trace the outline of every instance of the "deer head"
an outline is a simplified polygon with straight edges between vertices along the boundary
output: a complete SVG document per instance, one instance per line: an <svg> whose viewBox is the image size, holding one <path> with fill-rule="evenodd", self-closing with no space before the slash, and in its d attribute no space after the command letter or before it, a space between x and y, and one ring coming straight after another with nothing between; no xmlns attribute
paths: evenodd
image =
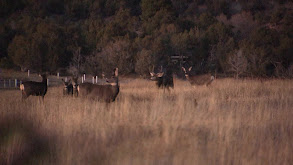
<svg viewBox="0 0 293 165"><path fill-rule="evenodd" d="M71 79L70 79L67 81L66 82L63 78L62 81L65 89L68 85L72 84L71 83Z"/></svg>
<svg viewBox="0 0 293 165"><path fill-rule="evenodd" d="M106 82L113 86L117 86L118 84L118 68L115 68L113 71L112 77L111 78L106 80Z"/></svg>
<svg viewBox="0 0 293 165"><path fill-rule="evenodd" d="M154 65L153 68L151 72L150 71L151 79L152 80L157 80L157 78L162 78L164 75L163 68L161 65L160 69L161 70L157 73L154 72Z"/></svg>
<svg viewBox="0 0 293 165"><path fill-rule="evenodd" d="M71 94L72 96L73 92L73 86L71 82L71 79L67 80L69 81L64 81L62 78L62 81L64 86L63 91L63 95L67 95Z"/></svg>
<svg viewBox="0 0 293 165"><path fill-rule="evenodd" d="M192 67L190 67L187 71L183 66L182 69L184 71L186 79L190 82L191 85L203 85L205 84L207 86L211 84L214 79L214 78L215 77L210 74L195 75L191 75L190 73L192 69Z"/></svg>
<svg viewBox="0 0 293 165"><path fill-rule="evenodd" d="M42 78L42 82L47 82L47 74L43 73L44 74L38 74L40 75L38 76Z"/></svg>
<svg viewBox="0 0 293 165"><path fill-rule="evenodd" d="M189 70L186 70L183 66L182 69L184 71L185 75L185 77L189 77L190 73L192 69L192 66L187 69Z"/></svg>

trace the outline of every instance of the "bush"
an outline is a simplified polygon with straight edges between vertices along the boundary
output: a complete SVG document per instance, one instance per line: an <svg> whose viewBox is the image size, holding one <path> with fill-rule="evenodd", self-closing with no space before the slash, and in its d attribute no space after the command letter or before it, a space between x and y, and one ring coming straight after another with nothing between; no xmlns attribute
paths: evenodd
<svg viewBox="0 0 293 165"><path fill-rule="evenodd" d="M143 76L144 77L145 77L149 74L151 66L152 66L153 62L153 60L152 51L144 49L140 52L138 52L137 57L136 63L135 66L135 72Z"/></svg>
<svg viewBox="0 0 293 165"><path fill-rule="evenodd" d="M0 68L8 69L13 68L14 65L13 64L12 60L6 57L2 58L0 60Z"/></svg>

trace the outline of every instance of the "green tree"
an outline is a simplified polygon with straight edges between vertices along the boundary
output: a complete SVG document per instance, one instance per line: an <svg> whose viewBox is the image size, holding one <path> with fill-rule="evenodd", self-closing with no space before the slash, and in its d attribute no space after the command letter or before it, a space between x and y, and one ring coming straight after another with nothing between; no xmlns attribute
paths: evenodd
<svg viewBox="0 0 293 165"><path fill-rule="evenodd" d="M100 70L106 72L110 73L114 69L112 68L118 67L120 73L125 74L134 73L135 61L135 55L136 51L135 51L133 46L131 43L133 42L128 38L130 37L124 36L126 37L117 38L113 41L109 42L106 46L102 48L101 52L96 52L94 55L96 59L100 59L98 63Z"/></svg>
<svg viewBox="0 0 293 165"><path fill-rule="evenodd" d="M218 23L213 24L210 26L208 28L206 32L206 36L208 40L209 40L211 44L215 44L219 42L227 42L231 36L232 37L233 37L233 33L231 28L227 26L220 22L216 22Z"/></svg>
<svg viewBox="0 0 293 165"><path fill-rule="evenodd" d="M44 20L37 25L36 31L33 35L33 40L35 43L32 50L32 54L35 54L35 56L41 56L42 62L42 69L45 70L49 71L54 72L60 67L64 65L68 66L69 62L66 56L66 52L65 39L62 37L64 33L63 32L58 25L55 24L46 20ZM36 55L39 53L41 55Z"/></svg>
<svg viewBox="0 0 293 165"><path fill-rule="evenodd" d="M24 0L0 0L0 18L4 18L17 11L17 10L21 10L25 8L26 6L26 1Z"/></svg>
<svg viewBox="0 0 293 165"><path fill-rule="evenodd" d="M11 43L9 45L8 50L8 54L11 59L12 59L14 64L20 67L22 71L24 71L31 66L32 62L31 60L32 60L30 53L30 45L28 44L30 39L25 36L20 35L16 35L18 36L15 36Z"/></svg>
<svg viewBox="0 0 293 165"><path fill-rule="evenodd" d="M142 0L141 3L141 9L142 11L141 18L143 21L147 21L154 16L155 16L158 11L161 10L171 11L172 9L172 4L170 0Z"/></svg>
<svg viewBox="0 0 293 165"><path fill-rule="evenodd" d="M210 26L216 22L216 19L209 13L202 13L199 17L198 24L199 28L205 30Z"/></svg>
<svg viewBox="0 0 293 165"><path fill-rule="evenodd" d="M120 8L115 16L112 21L111 21L105 26L104 30L104 34L103 38L106 42L110 41L114 38L120 36L125 36L127 35L131 37L131 38L135 38L136 36L137 27L138 23L138 18L136 17L131 16L130 11L131 10L127 9Z"/></svg>
<svg viewBox="0 0 293 165"><path fill-rule="evenodd" d="M186 56L194 53L196 48L198 47L198 39L196 35L195 35L193 30L192 29L189 31L185 31L181 33L177 33L172 35L171 37L171 41L172 47L175 53L175 54L180 55Z"/></svg>
<svg viewBox="0 0 293 165"><path fill-rule="evenodd" d="M144 21L142 25L143 28L145 33L148 35L149 35L155 32L155 31L160 29L162 25L166 24L170 24L174 22L174 18L172 13L168 12L166 9L162 9L162 10L157 11L155 15L151 18L148 19L148 21Z"/></svg>
<svg viewBox="0 0 293 165"><path fill-rule="evenodd" d="M0 23L0 59L8 56L7 49L9 44L13 38L15 34L14 35L14 31L8 28L4 23Z"/></svg>
<svg viewBox="0 0 293 165"><path fill-rule="evenodd" d="M135 72L143 76L143 77L147 77L149 75L150 69L154 64L152 51L144 49L142 51L138 52L135 66Z"/></svg>
<svg viewBox="0 0 293 165"><path fill-rule="evenodd" d="M89 10L90 0L65 0L65 6L66 14L71 17L77 19L83 19L89 16Z"/></svg>
<svg viewBox="0 0 293 165"><path fill-rule="evenodd" d="M235 54L235 51L234 51L237 45L236 44L234 39L233 38L229 38L228 41L220 41L211 47L209 58L209 66L210 68L219 72L223 72L225 73L229 72L230 68L228 63L229 61L229 55L234 54Z"/></svg>

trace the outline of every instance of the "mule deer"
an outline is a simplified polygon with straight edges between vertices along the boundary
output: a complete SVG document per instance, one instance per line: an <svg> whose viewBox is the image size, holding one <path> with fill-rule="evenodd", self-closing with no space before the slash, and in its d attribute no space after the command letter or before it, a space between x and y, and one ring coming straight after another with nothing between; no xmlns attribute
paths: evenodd
<svg viewBox="0 0 293 165"><path fill-rule="evenodd" d="M163 68L161 65L161 68L159 72L157 73L154 72L154 66L152 72L150 72L151 78L151 80L156 81L156 86L157 84L158 88L162 88L161 87L165 89L166 87L169 91L169 87L174 88L173 78L173 74L172 69L168 68L166 68L163 72Z"/></svg>
<svg viewBox="0 0 293 165"><path fill-rule="evenodd" d="M44 99L44 97L47 91L47 78L46 74L42 74L41 77L42 77L42 81L41 82L37 82L31 81L24 82L20 85L20 89L22 92L22 98L23 100L29 97L30 95L35 96L42 96L43 101Z"/></svg>
<svg viewBox="0 0 293 165"><path fill-rule="evenodd" d="M63 89L63 93L64 97L66 95L73 95L73 86L71 82L71 79L67 80L69 81L64 81L62 78L63 85L64 85Z"/></svg>
<svg viewBox="0 0 293 165"><path fill-rule="evenodd" d="M205 85L207 86L211 84L214 79L214 76L210 75L212 74L207 74L195 76L193 76L190 74L192 67L190 67L187 71L183 66L182 69L184 71L186 79L190 82L191 85Z"/></svg>
<svg viewBox="0 0 293 165"><path fill-rule="evenodd" d="M72 82L73 90L72 88L73 92L73 95L77 97L78 95L78 78L79 77L76 76L72 77L73 82L72 80Z"/></svg>
<svg viewBox="0 0 293 165"><path fill-rule="evenodd" d="M101 101L108 102L106 103L114 102L119 92L118 72L118 68L115 68L114 71L114 75L112 79L111 80L107 80L109 84L105 85L100 85L89 83L84 83L79 85L77 89L78 89L78 93L83 97L86 97L94 99Z"/></svg>

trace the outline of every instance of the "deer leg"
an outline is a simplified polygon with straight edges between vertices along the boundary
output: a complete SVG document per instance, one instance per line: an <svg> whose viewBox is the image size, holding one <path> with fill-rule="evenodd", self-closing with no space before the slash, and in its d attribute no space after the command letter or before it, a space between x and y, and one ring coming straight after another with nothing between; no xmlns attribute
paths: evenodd
<svg viewBox="0 0 293 165"><path fill-rule="evenodd" d="M207 87L211 84L213 80L209 81L206 85Z"/></svg>
<svg viewBox="0 0 293 165"><path fill-rule="evenodd" d="M110 102L105 102L105 108L108 112L110 109Z"/></svg>
<svg viewBox="0 0 293 165"><path fill-rule="evenodd" d="M24 94L22 90L22 101L24 101Z"/></svg>
<svg viewBox="0 0 293 165"><path fill-rule="evenodd" d="M44 95L42 95L42 100L41 98L43 104L44 102Z"/></svg>
<svg viewBox="0 0 293 165"><path fill-rule="evenodd" d="M28 98L27 94L23 91L22 92L22 101L23 101L27 98Z"/></svg>
<svg viewBox="0 0 293 165"><path fill-rule="evenodd" d="M22 93L22 103L25 99L25 97Z"/></svg>

